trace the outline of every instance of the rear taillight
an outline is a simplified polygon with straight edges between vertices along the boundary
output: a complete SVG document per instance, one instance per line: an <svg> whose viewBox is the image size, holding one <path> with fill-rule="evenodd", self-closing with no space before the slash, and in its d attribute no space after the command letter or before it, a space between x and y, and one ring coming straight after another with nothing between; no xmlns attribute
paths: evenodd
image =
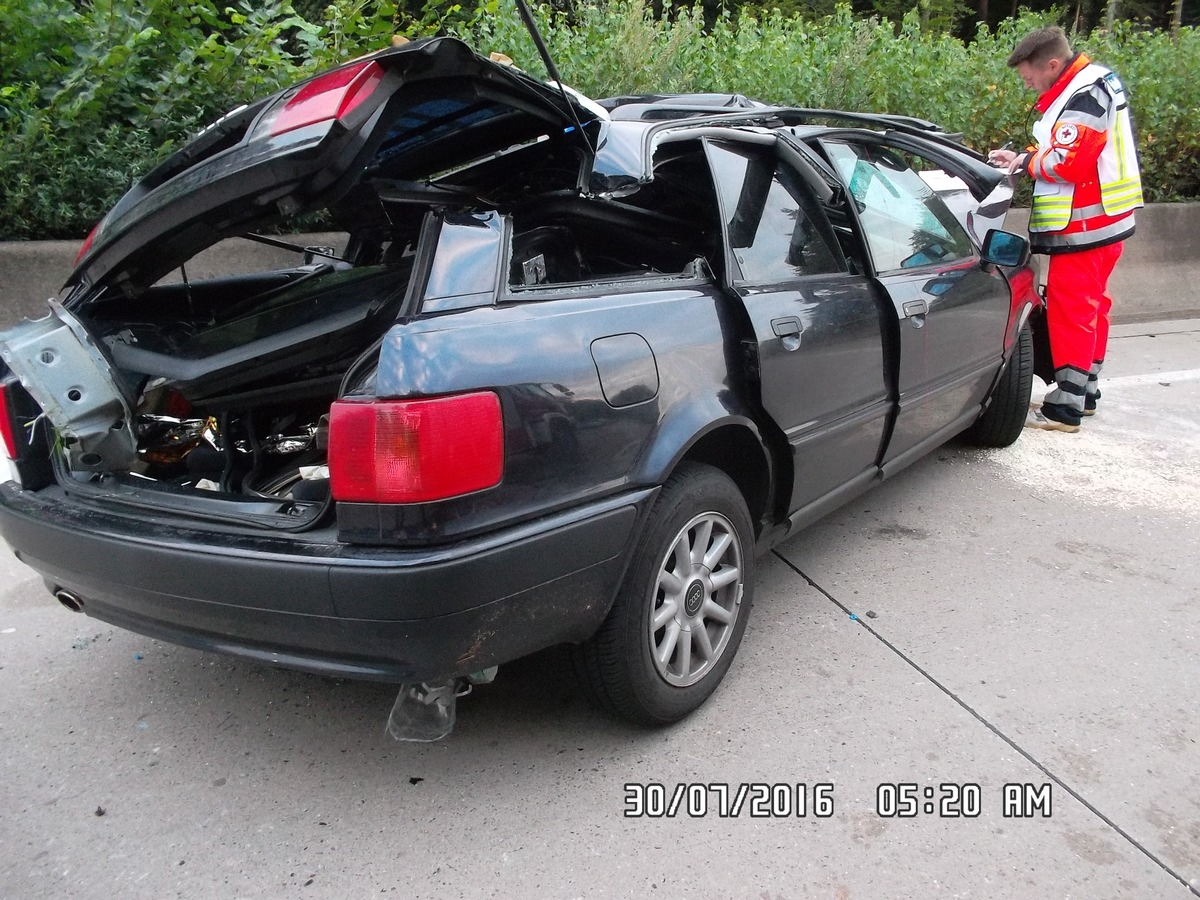
<svg viewBox="0 0 1200 900"><path fill-rule="evenodd" d="M385 74L383 69L376 61L367 61L339 69L318 77L306 84L277 111L265 125L274 136L323 121L341 119L370 96Z"/></svg>
<svg viewBox="0 0 1200 900"><path fill-rule="evenodd" d="M13 421L12 412L9 405L8 389L7 385L0 384L0 436L3 440L5 452L9 459L17 460L18 454L18 446L16 438L17 433Z"/></svg>
<svg viewBox="0 0 1200 900"><path fill-rule="evenodd" d="M503 420L498 396L490 391L446 397L398 401L337 401L331 405L328 442L328 460L333 498L342 502L415 503L439 500L483 490L499 484L503 473Z"/></svg>

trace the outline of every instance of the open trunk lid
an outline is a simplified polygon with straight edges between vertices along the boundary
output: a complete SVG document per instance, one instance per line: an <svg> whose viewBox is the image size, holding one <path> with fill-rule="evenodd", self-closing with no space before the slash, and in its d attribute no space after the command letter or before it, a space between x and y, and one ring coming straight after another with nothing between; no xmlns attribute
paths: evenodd
<svg viewBox="0 0 1200 900"><path fill-rule="evenodd" d="M481 56L456 39L434 37L366 56L224 116L138 182L99 223L87 240L67 284L72 287L115 281L134 294L223 236L253 229L258 221L326 206L365 178L422 181L526 143L576 140L582 151L595 146L605 113L589 101Z"/></svg>

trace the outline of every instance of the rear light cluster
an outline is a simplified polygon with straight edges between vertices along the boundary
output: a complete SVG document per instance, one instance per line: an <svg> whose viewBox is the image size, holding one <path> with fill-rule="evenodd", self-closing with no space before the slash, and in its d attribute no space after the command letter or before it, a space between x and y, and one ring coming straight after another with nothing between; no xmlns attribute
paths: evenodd
<svg viewBox="0 0 1200 900"><path fill-rule="evenodd" d="M343 400L332 403L329 422L328 459L333 499L341 501L385 503L418 503L440 500L490 488L500 483L503 473L503 423L499 397L490 391L445 397L399 401L375 400Z"/></svg>
<svg viewBox="0 0 1200 900"><path fill-rule="evenodd" d="M12 411L10 410L7 385L0 384L0 436L3 440L4 449L9 459L16 460L18 456L18 445L16 437L16 431L13 420Z"/></svg>
<svg viewBox="0 0 1200 900"><path fill-rule="evenodd" d="M272 137L316 123L343 118L370 96L384 77L385 71L376 61L367 61L344 67L316 78L306 84L264 123Z"/></svg>

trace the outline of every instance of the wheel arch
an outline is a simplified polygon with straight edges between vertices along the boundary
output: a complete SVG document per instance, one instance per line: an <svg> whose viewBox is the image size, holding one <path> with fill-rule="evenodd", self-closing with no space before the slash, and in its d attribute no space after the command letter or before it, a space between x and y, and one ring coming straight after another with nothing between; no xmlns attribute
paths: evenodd
<svg viewBox="0 0 1200 900"><path fill-rule="evenodd" d="M666 421L660 432L660 439L646 457L638 479L661 485L685 463L702 463L716 468L731 479L742 495L755 527L755 538L763 531L766 515L771 505L774 468L769 454L764 446L758 425L747 416L727 414L700 427L684 429L682 421L670 426ZM678 439L685 429L691 433L686 439Z"/></svg>
<svg viewBox="0 0 1200 900"><path fill-rule="evenodd" d="M679 461L680 465L689 462L708 464L725 473L739 489L745 501L756 531L756 537L761 533L770 500L772 479L769 459L755 433L746 427L734 424L727 424L707 433L688 448Z"/></svg>

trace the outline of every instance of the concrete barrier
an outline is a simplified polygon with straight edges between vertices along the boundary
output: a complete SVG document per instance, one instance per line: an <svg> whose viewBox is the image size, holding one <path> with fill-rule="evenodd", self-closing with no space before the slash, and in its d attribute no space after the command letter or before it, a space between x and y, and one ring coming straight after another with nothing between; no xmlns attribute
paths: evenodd
<svg viewBox="0 0 1200 900"><path fill-rule="evenodd" d="M83 240L75 241L0 242L0 329L24 318L36 318L47 314L46 298L55 297L73 268L74 261ZM296 265L300 259L295 252L248 241L225 241L219 249L202 252L186 264L189 279L199 280L233 272L259 271ZM280 239L303 246L336 246L343 234L290 235ZM168 280L179 280L177 271Z"/></svg>
<svg viewBox="0 0 1200 900"><path fill-rule="evenodd" d="M1200 203L1152 205L1138 212L1137 232L1128 244L1110 284L1115 301L1113 317L1117 323L1165 319L1200 317ZM46 312L45 298L55 296L70 271L81 241L41 241L37 242L0 242L0 328L26 317L39 317ZM236 242L226 242L219 257L202 255L187 265L190 278L199 279L228 271L246 271L294 264L294 253L248 242L231 252ZM1012 209L1006 221L1007 229L1023 234L1027 223L1028 209ZM307 245L331 243L329 235L289 236L288 241Z"/></svg>

